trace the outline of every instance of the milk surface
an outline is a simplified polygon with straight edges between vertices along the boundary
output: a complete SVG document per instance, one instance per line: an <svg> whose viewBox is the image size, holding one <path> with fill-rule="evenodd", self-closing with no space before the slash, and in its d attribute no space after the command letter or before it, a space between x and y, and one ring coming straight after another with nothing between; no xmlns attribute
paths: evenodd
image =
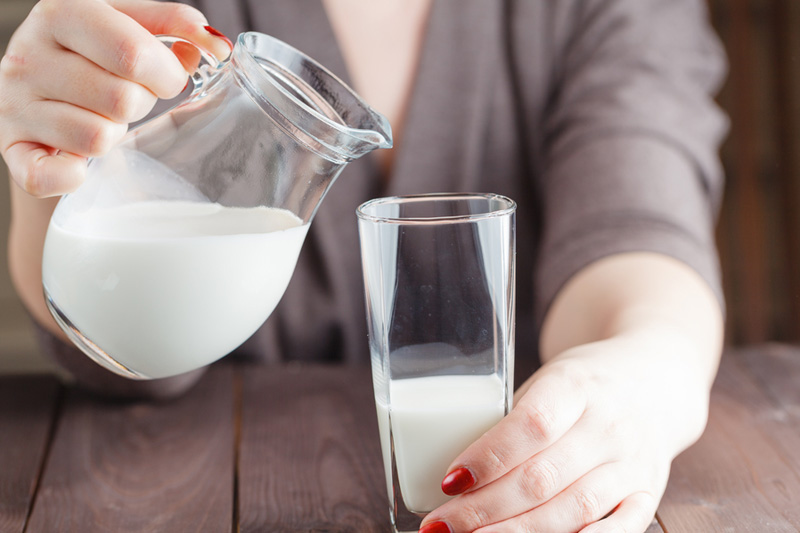
<svg viewBox="0 0 800 533"><path fill-rule="evenodd" d="M251 335L268 318L282 296L289 281L308 228L290 211L272 208L232 208L210 203L178 201L154 201L129 204L115 209L98 209L72 215L60 223L51 220L46 239L43 261L43 285L55 305L81 333L119 363L149 378L167 377L204 366L229 353Z"/></svg>
<svg viewBox="0 0 800 533"><path fill-rule="evenodd" d="M390 381L390 408L379 398L376 403L387 480L391 479L391 459L390 424L400 489L404 503L409 510L416 513L427 513L451 499L441 491L441 483L451 462L472 443L504 417L506 393L501 379L495 375L438 376L395 380Z"/></svg>

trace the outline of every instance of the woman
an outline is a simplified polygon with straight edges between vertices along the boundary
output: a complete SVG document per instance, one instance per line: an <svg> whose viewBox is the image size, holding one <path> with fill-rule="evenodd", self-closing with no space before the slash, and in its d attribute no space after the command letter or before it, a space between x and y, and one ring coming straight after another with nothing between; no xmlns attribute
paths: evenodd
<svg viewBox="0 0 800 533"><path fill-rule="evenodd" d="M200 11L182 5L133 0L42 0L15 34L0 65L0 149L11 171L13 211L9 257L15 284L51 352L86 386L115 394L161 396L181 393L197 379L197 374L151 383L131 383L109 375L64 343L42 300L40 269L43 238L56 196L77 188L84 177L86 158L104 154L124 135L127 124L145 116L157 99L176 96L188 79L181 65L151 34L183 36L223 58L231 46L205 17L230 36L247 29L269 33L301 49L342 76L392 123L397 147L348 166L322 205L282 304L264 327L239 350L240 356L270 361L293 359L368 361L354 207L367 198L388 194L480 190L505 194L518 201L518 292L517 383L521 383L512 413L454 460L442 489L460 495L427 516L422 532L468 531L643 532L649 525L665 487L672 459L701 436L706 420L710 387L718 366L723 326L718 270L713 243L713 222L721 191L721 173L715 153L726 123L710 99L722 76L723 62L701 0L538 1L426 0L339 0L204 2Z"/></svg>

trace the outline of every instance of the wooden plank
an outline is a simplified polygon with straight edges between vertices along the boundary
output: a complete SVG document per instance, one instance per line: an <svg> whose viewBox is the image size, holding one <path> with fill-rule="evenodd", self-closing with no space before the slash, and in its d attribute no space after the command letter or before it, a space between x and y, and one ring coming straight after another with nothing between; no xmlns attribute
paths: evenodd
<svg viewBox="0 0 800 533"><path fill-rule="evenodd" d="M651 524L645 532L646 533L665 533L658 521L654 519Z"/></svg>
<svg viewBox="0 0 800 533"><path fill-rule="evenodd" d="M746 349L737 350L737 358L743 365L748 373L753 376L767 396L789 416L800 422L800 347L774 343Z"/></svg>
<svg viewBox="0 0 800 533"><path fill-rule="evenodd" d="M49 376L5 376L0 379L0 532L23 532L39 478L42 464L45 458L51 431L57 410L58 399L61 387L56 378Z"/></svg>
<svg viewBox="0 0 800 533"><path fill-rule="evenodd" d="M241 434L238 468L238 485L240 528L241 533L269 531L389 531L389 508L379 442L370 371L331 367L290 366L281 368L257 367L243 369Z"/></svg>
<svg viewBox="0 0 800 533"><path fill-rule="evenodd" d="M750 374L745 371L737 355L729 355L724 358L713 392L710 418L705 434L698 443L675 460L668 487L658 513L665 530L670 533L703 531L708 532L734 531L743 533L780 532L796 532L800 526L800 432L796 419L784 407L773 402Z"/></svg>
<svg viewBox="0 0 800 533"><path fill-rule="evenodd" d="M181 398L165 403L130 402L126 403L97 399L79 390L70 390L65 400L62 414L26 533L50 532L205 531L231 531L233 522L234 427L233 422L233 369L229 366L216 366L191 390Z"/></svg>

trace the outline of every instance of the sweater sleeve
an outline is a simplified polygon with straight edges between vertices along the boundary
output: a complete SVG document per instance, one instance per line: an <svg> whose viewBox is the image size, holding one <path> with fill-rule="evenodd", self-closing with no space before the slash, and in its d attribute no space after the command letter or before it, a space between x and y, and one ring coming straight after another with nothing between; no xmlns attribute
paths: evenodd
<svg viewBox="0 0 800 533"><path fill-rule="evenodd" d="M591 263L608 255L637 251L661 253L684 262L699 273L723 303L719 269L714 239L714 224L722 193L723 177L717 153L728 122L712 99L726 71L723 51L709 24L704 2L697 0L587 0L579 4L556 68L553 96L544 121L545 165L541 187L542 203L542 246L536 271L537 315L540 324L557 293L572 276Z"/></svg>

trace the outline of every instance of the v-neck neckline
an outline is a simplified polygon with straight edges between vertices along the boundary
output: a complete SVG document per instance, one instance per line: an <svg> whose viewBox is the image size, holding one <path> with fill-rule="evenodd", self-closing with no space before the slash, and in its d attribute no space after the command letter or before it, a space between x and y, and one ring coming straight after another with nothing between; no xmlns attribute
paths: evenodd
<svg viewBox="0 0 800 533"><path fill-rule="evenodd" d="M386 52L380 56L381 65L373 65L379 72L388 68L387 75L401 74L389 64L400 43L413 55L398 58L403 66L403 76L392 81L391 90L401 89L393 95L398 99L390 104L394 106L393 116L385 114L391 121L396 147L389 151L380 150L369 156L375 163L379 174L378 179L384 189L395 175L395 165L402 148L411 106L416 92L420 76L420 66L425 53L437 0L425 0L414 5L414 20L403 21L403 30L413 30L415 37L407 40L405 32L397 33L401 28L383 28L379 25L372 27L369 17L359 21L364 31L368 32L355 41L348 40L348 31L362 31L357 27L348 26L351 22L342 20L348 13L337 11L337 0L331 1L321 0L322 9L325 14L346 74L346 83L379 113L384 111L375 107L380 99L376 93L367 91L370 85L385 83L389 80L361 79L365 86L357 85L357 74L371 76L369 66L357 63L365 56L359 56L359 51L377 39L399 37L396 42L390 41L371 46ZM390 13L385 11L374 13L382 20L391 19ZM354 52L354 57L348 58L348 51ZM376 99L375 103L369 100L368 95ZM389 7L394 10L401 5ZM347 58L355 61L352 65ZM344 24L341 28L337 22Z"/></svg>
<svg viewBox="0 0 800 533"><path fill-rule="evenodd" d="M387 195L401 195L431 192L454 192L478 181L479 163L472 158L481 151L480 146L491 109L487 103L496 78L501 6L493 2L461 0L434 0L431 10L415 81L406 112L404 128L404 141L394 161L392 178L383 192ZM453 91L461 92L456 98L462 105L453 105ZM452 167L442 170L442 161L453 161ZM435 175L446 169L446 176Z"/></svg>
<svg viewBox="0 0 800 533"><path fill-rule="evenodd" d="M359 173L370 182L365 191L371 195L392 195L416 193L453 191L477 180L479 161L474 161L490 110L485 101L493 86L497 66L501 5L483 0L433 0L424 32L419 57L404 118L403 143L398 146L388 179L380 179L381 169L375 154L369 154L344 170L350 182ZM351 88L352 78L328 14L321 0L277 0L270 2L243 0L247 6L250 26L285 41L301 50L329 69ZM451 161L445 179L433 179L432 172L442 173L441 160ZM458 91L462 106L452 106L453 91ZM438 148L448 153L437 153Z"/></svg>

